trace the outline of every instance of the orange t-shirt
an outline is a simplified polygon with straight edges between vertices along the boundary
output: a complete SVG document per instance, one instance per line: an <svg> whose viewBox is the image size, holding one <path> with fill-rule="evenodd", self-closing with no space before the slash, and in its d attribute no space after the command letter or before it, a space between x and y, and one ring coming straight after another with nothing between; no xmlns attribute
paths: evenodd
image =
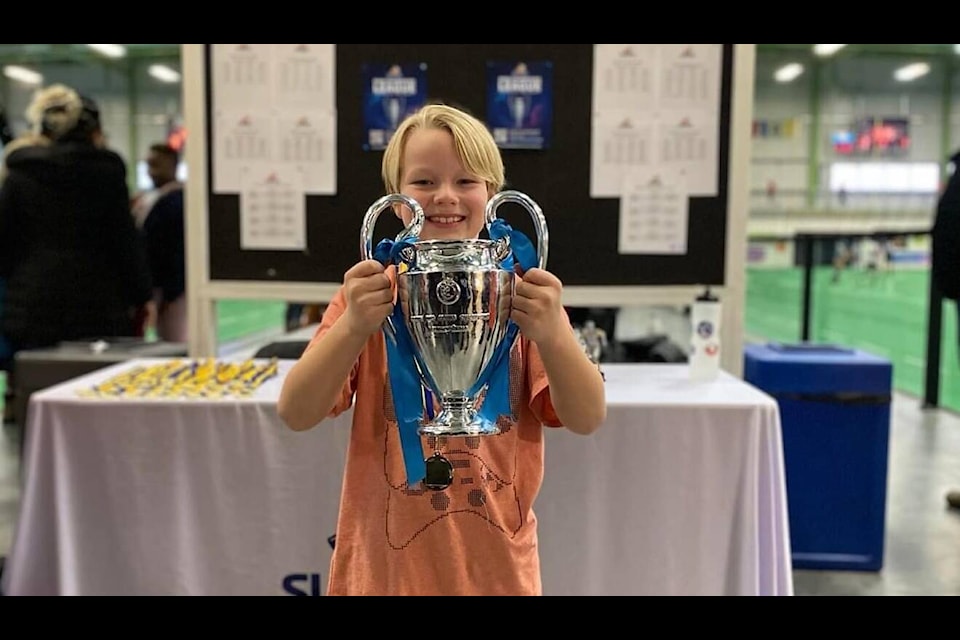
<svg viewBox="0 0 960 640"><path fill-rule="evenodd" d="M550 400L547 376L535 345L521 337L511 353L510 392L513 412L520 420L500 424L502 435L471 438L440 438L439 449L455 468L455 484L444 492L430 491L419 485L408 487L398 428L391 395L384 338L380 331L369 339L331 415L336 417L354 405L354 415L342 489L336 547L331 564L328 591L329 595L542 595L536 520L532 506L541 488L544 472L543 426L561 426ZM317 342L341 316L347 306L342 290L329 305L313 343ZM436 439L423 437L422 442L426 458L437 450Z"/></svg>

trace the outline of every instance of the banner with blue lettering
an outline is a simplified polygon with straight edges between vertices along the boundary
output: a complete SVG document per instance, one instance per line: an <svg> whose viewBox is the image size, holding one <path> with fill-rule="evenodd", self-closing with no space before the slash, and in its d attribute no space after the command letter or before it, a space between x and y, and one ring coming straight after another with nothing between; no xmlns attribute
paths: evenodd
<svg viewBox="0 0 960 640"><path fill-rule="evenodd" d="M363 65L364 134L363 149L369 151L381 151L385 149L400 123L426 103L427 95L427 64L397 65L384 64L376 65Z"/></svg>
<svg viewBox="0 0 960 640"><path fill-rule="evenodd" d="M514 62L510 63L490 62L488 66L487 90L488 98L488 109L487 122L499 147L503 149L526 149L543 150L551 147L553 133L553 64L549 62Z"/></svg>

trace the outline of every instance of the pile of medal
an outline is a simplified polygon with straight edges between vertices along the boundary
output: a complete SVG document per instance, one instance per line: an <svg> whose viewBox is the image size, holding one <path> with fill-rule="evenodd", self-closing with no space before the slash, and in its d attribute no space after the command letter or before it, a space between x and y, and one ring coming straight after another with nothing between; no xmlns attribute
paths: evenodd
<svg viewBox="0 0 960 640"><path fill-rule="evenodd" d="M134 398L155 399L212 399L249 397L267 381L275 377L278 372L278 361L274 359L268 363L250 360L242 363L225 363L210 359L201 361L188 361L178 360L151 366L139 366L118 375L90 389L84 389L79 392L80 397L106 399Z"/></svg>

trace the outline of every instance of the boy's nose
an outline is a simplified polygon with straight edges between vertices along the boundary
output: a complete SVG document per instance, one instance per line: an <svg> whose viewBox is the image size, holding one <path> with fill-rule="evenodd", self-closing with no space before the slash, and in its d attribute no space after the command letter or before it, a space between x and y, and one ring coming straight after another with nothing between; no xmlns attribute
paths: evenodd
<svg viewBox="0 0 960 640"><path fill-rule="evenodd" d="M443 183L438 186L436 197L437 202L455 202L457 198L455 186L448 183Z"/></svg>

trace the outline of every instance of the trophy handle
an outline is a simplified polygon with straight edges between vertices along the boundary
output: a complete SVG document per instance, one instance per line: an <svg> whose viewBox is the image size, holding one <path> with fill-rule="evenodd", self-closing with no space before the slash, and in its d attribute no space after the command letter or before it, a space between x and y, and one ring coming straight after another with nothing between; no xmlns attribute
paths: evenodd
<svg viewBox="0 0 960 640"><path fill-rule="evenodd" d="M411 197L400 194L393 194L381 198L370 207L365 216L361 231L361 257L364 261L374 259L374 237L376 224L381 214L395 204L403 205L413 212L414 216L410 225L396 237L396 243L409 238L417 237L421 234L425 221L425 214L419 203Z"/></svg>
<svg viewBox="0 0 960 640"><path fill-rule="evenodd" d="M418 237L422 232L425 221L425 214L419 203L412 198L401 194L393 194L381 198L367 210L361 230L361 259L365 261L374 259L374 237L376 224L381 214L396 204L404 205L413 212L414 216L409 226L397 236L396 242ZM397 333L393 323L392 318L388 317L383 329L388 338L396 344L397 340Z"/></svg>
<svg viewBox="0 0 960 640"><path fill-rule="evenodd" d="M549 234L546 219L540 206L526 194L516 191L504 191L497 194L488 202L486 210L486 222L488 229L498 218L497 212L503 204L512 203L519 204L528 210L533 220L538 238L538 257L540 269L546 269L549 245Z"/></svg>

